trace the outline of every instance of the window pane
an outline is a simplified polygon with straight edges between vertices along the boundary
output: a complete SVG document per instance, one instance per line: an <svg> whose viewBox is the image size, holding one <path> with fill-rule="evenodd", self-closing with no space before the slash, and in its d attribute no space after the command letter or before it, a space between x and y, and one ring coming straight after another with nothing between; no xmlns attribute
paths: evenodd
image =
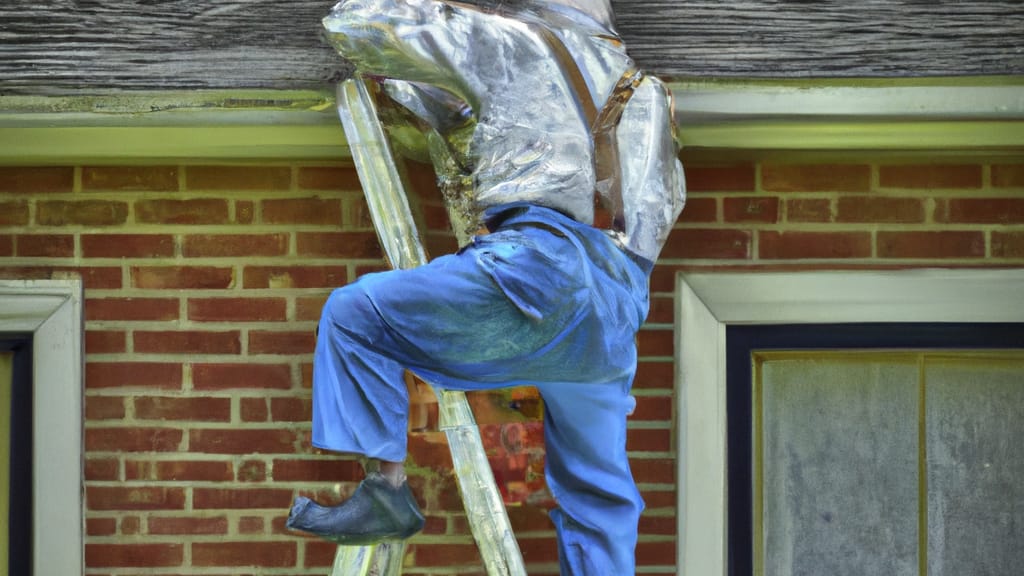
<svg viewBox="0 0 1024 576"><path fill-rule="evenodd" d="M764 354L760 379L763 425L763 574L770 576L824 575L836 576L874 574L909 576L918 574L918 408L920 379L917 358L908 355L852 354Z"/></svg>
<svg viewBox="0 0 1024 576"><path fill-rule="evenodd" d="M1024 360L995 357L974 359L929 358L926 363L926 413L928 505L928 576L999 576L1019 573L1024 565Z"/></svg>

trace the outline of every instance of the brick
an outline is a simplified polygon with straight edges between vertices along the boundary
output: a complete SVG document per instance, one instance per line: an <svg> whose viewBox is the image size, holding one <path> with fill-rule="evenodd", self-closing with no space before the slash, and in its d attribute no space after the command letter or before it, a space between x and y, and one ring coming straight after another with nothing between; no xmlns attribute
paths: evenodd
<svg viewBox="0 0 1024 576"><path fill-rule="evenodd" d="M16 235L16 254L21 257L60 258L73 257L75 252L75 240L73 235L39 234L30 235Z"/></svg>
<svg viewBox="0 0 1024 576"><path fill-rule="evenodd" d="M786 220L790 222L795 222L818 223L829 222L833 220L832 201L828 199L820 198L795 198L793 199L787 199L785 203L786 215Z"/></svg>
<svg viewBox="0 0 1024 576"><path fill-rule="evenodd" d="M686 166L685 171L686 184L688 193L713 192L744 192L755 191L755 170L753 165L747 164L726 166Z"/></svg>
<svg viewBox="0 0 1024 576"><path fill-rule="evenodd" d="M743 197L741 198L724 198L723 205L724 221L729 222L749 222L774 223L778 221L779 207L779 199L775 197Z"/></svg>
<svg viewBox="0 0 1024 576"><path fill-rule="evenodd" d="M41 225L48 226L64 226L71 225L94 226L106 226L123 224L127 221L128 211L128 206L126 202L98 200L89 200L85 201L41 201L37 203L36 222Z"/></svg>
<svg viewBox="0 0 1024 576"><path fill-rule="evenodd" d="M672 323L675 319L675 304L674 297L670 296L652 296L650 299L650 306L648 316L646 321L650 323Z"/></svg>
<svg viewBox="0 0 1024 576"><path fill-rule="evenodd" d="M231 402L229 398L187 397L159 397L142 396L133 398L136 418L142 420L167 420L221 422L230 422L231 410Z"/></svg>
<svg viewBox="0 0 1024 576"><path fill-rule="evenodd" d="M672 396L643 396L637 398L637 405L634 412L629 419L637 421L653 420L672 421L674 410L674 400Z"/></svg>
<svg viewBox="0 0 1024 576"><path fill-rule="evenodd" d="M557 538L547 537L520 538L519 542L524 561L529 564L549 563L554 563L558 561L558 547Z"/></svg>
<svg viewBox="0 0 1024 576"><path fill-rule="evenodd" d="M935 232L879 232L877 239L877 254L879 258L980 258L985 256L985 241L983 232L963 231L939 231Z"/></svg>
<svg viewBox="0 0 1024 576"><path fill-rule="evenodd" d="M165 234L94 234L81 236L83 258L143 258L172 257L175 253L174 236Z"/></svg>
<svg viewBox="0 0 1024 576"><path fill-rule="evenodd" d="M718 220L717 209L717 200L714 198L706 198L699 197L687 199L684 209L679 218L679 222L688 223L696 223L715 222Z"/></svg>
<svg viewBox="0 0 1024 576"><path fill-rule="evenodd" d="M871 166L852 164L792 165L774 164L764 164L761 171L762 189L771 192L868 192L871 185Z"/></svg>
<svg viewBox="0 0 1024 576"><path fill-rule="evenodd" d="M425 432L408 435L408 451L410 459L418 466L436 471L450 470L452 465L452 455L445 434L441 432Z"/></svg>
<svg viewBox="0 0 1024 576"><path fill-rule="evenodd" d="M945 201L946 210L940 221L955 223L1006 224L1024 224L1024 198L958 198Z"/></svg>
<svg viewBox="0 0 1024 576"><path fill-rule="evenodd" d="M322 190L361 190L361 185L354 167L347 166L345 167L301 167L298 171L298 185L299 189Z"/></svg>
<svg viewBox="0 0 1024 576"><path fill-rule="evenodd" d="M186 170L185 186L191 190L289 190L291 185L291 168L284 166L188 166Z"/></svg>
<svg viewBox="0 0 1024 576"><path fill-rule="evenodd" d="M675 351L674 341L674 333L670 330L653 330L645 329L638 332L638 352L640 356L673 356Z"/></svg>
<svg viewBox="0 0 1024 576"><path fill-rule="evenodd" d="M643 498L646 504L646 510L650 511L658 509L668 509L675 510L677 503L677 496L675 490L667 491L663 489L649 489L641 492Z"/></svg>
<svg viewBox="0 0 1024 576"><path fill-rule="evenodd" d="M301 296L295 298L295 319L298 321L315 321L320 319L321 315L322 309L329 295L324 293L324 295L307 297Z"/></svg>
<svg viewBox="0 0 1024 576"><path fill-rule="evenodd" d="M1024 164L999 164L991 166L991 178L992 186L999 188L1024 188Z"/></svg>
<svg viewBox="0 0 1024 576"><path fill-rule="evenodd" d="M658 535L676 535L678 527L678 520L676 516L654 516L649 514L645 514L641 516L639 523L639 530L640 534L647 535L657 534Z"/></svg>
<svg viewBox="0 0 1024 576"><path fill-rule="evenodd" d="M836 222L866 223L919 223L924 221L925 215L924 200L917 198L901 198L874 196L853 196L839 198L837 204Z"/></svg>
<svg viewBox="0 0 1024 576"><path fill-rule="evenodd" d="M1007 233L999 232L993 232L991 240L991 251L993 257L1002 258L1024 258L1024 232L1011 232Z"/></svg>
<svg viewBox="0 0 1024 576"><path fill-rule="evenodd" d="M5 257L9 257L13 255L14 251L14 237L11 235L0 235L0 256Z"/></svg>
<svg viewBox="0 0 1024 576"><path fill-rule="evenodd" d="M342 221L341 204L340 199L300 198L289 198L285 199L270 199L261 201L262 222L266 224L312 224L334 226L340 226Z"/></svg>
<svg viewBox="0 0 1024 576"><path fill-rule="evenodd" d="M267 399L262 397L255 398L249 397L240 398L240 417L243 422L266 422L269 418L269 412L267 404Z"/></svg>
<svg viewBox="0 0 1024 576"><path fill-rule="evenodd" d="M437 178L433 166L429 163L410 160L405 162L406 173L410 185L420 197L432 197L439 198L440 194L437 185Z"/></svg>
<svg viewBox="0 0 1024 576"><path fill-rule="evenodd" d="M131 267L132 285L137 288L166 290L171 289L224 289L231 288L234 282L232 269L228 267L180 266L170 266L166 267Z"/></svg>
<svg viewBox="0 0 1024 576"><path fill-rule="evenodd" d="M194 364L192 368L193 388L197 390L219 390L243 388L270 389L287 389L292 386L290 365L282 364L259 364L247 363L245 364Z"/></svg>
<svg viewBox="0 0 1024 576"><path fill-rule="evenodd" d="M672 231L668 240L661 254L661 258L712 259L750 259L751 245L751 232L746 230L718 229L677 229Z"/></svg>
<svg viewBox="0 0 1024 576"><path fill-rule="evenodd" d="M646 389L670 389L674 388L675 373L675 366L673 362L667 361L644 361L637 363L637 370L633 386L637 388Z"/></svg>
<svg viewBox="0 0 1024 576"><path fill-rule="evenodd" d="M265 462L257 460L250 460L241 463L238 468L237 480L240 482L265 482L267 479L267 466Z"/></svg>
<svg viewBox="0 0 1024 576"><path fill-rule="evenodd" d="M642 541L637 543L636 550L636 558L638 566L674 566L677 560L676 551L676 543L672 541L646 542Z"/></svg>
<svg viewBox="0 0 1024 576"><path fill-rule="evenodd" d="M85 449L90 452L103 452L107 451L122 452L176 452L179 448L183 434L182 429L145 427L85 428Z"/></svg>
<svg viewBox="0 0 1024 576"><path fill-rule="evenodd" d="M262 534L265 530L265 523L263 518L247 516L238 519L238 534ZM333 559L333 554L336 550L336 546L331 545L327 546L332 549L332 554L331 558Z"/></svg>
<svg viewBox="0 0 1024 576"><path fill-rule="evenodd" d="M170 517L150 516L147 523L149 535L214 535L227 534L228 528L227 518L223 516L209 517Z"/></svg>
<svg viewBox="0 0 1024 576"><path fill-rule="evenodd" d="M423 213L426 229L435 231L448 232L452 229L447 210L444 206L436 205L422 205L421 209Z"/></svg>
<svg viewBox="0 0 1024 576"><path fill-rule="evenodd" d="M84 474L86 481L113 481L120 480L120 466L117 458L86 458L84 465Z"/></svg>
<svg viewBox="0 0 1024 576"><path fill-rule="evenodd" d="M121 279L122 273L120 267L86 267L64 266L0 266L0 276L9 278L28 279L52 279L57 272L80 276L87 291L95 289L118 289L122 287Z"/></svg>
<svg viewBox="0 0 1024 576"><path fill-rule="evenodd" d="M164 543L152 544L110 544L88 543L85 546L85 563L87 568L146 567L168 567L181 566L184 558L184 545Z"/></svg>
<svg viewBox="0 0 1024 576"><path fill-rule="evenodd" d="M460 566L481 566L482 564L477 547L471 541L466 543L433 543L429 545L415 544L413 552L417 566L422 568Z"/></svg>
<svg viewBox="0 0 1024 576"><path fill-rule="evenodd" d="M458 246L456 238L450 233L441 234L431 233L425 234L425 249L428 254L435 256L454 253L458 250Z"/></svg>
<svg viewBox="0 0 1024 576"><path fill-rule="evenodd" d="M627 442L628 450L633 451L656 452L667 452L672 449L671 442L671 431L667 429L627 429Z"/></svg>
<svg viewBox="0 0 1024 576"><path fill-rule="evenodd" d="M72 191L74 180L74 167L0 167L0 193L8 192L29 194L44 193L64 193Z"/></svg>
<svg viewBox="0 0 1024 576"><path fill-rule="evenodd" d="M81 169L82 191L178 191L178 172L175 166L102 166L94 167L86 166Z"/></svg>
<svg viewBox="0 0 1024 576"><path fill-rule="evenodd" d="M760 231L759 236L758 258L782 260L869 258L871 254L871 238L869 232L786 232Z"/></svg>
<svg viewBox="0 0 1024 576"><path fill-rule="evenodd" d="M189 434L189 451L197 453L226 454L288 454L295 453L300 447L300 438L295 430L284 429L190 429Z"/></svg>
<svg viewBox="0 0 1024 576"><path fill-rule="evenodd" d="M243 273L243 287L247 289L263 289L308 288L332 288L341 286L347 283L347 269L343 266L278 266L274 267L258 266L246 266Z"/></svg>
<svg viewBox="0 0 1024 576"><path fill-rule="evenodd" d="M507 511L514 532L534 532L539 531L552 530L554 526L549 517L547 510L538 506L526 505L521 506L508 506Z"/></svg>
<svg viewBox="0 0 1024 576"><path fill-rule="evenodd" d="M230 461L211 461L177 460L173 461L125 460L125 479L129 481L147 480L152 481L174 481L209 482L230 481L234 479L233 467Z"/></svg>
<svg viewBox="0 0 1024 576"><path fill-rule="evenodd" d="M88 362L86 366L86 389L129 387L140 387L173 390L180 389L182 385L182 367L180 363L134 362Z"/></svg>
<svg viewBox="0 0 1024 576"><path fill-rule="evenodd" d="M111 330L107 331L101 330L87 330L85 336L85 348L86 354L95 354L120 353L126 351L126 334L122 331Z"/></svg>
<svg viewBox="0 0 1024 576"><path fill-rule="evenodd" d="M229 222L228 202L223 199L196 199L182 200L155 199L151 200L136 200L134 209L136 222L140 223L159 224L224 224Z"/></svg>
<svg viewBox="0 0 1024 576"><path fill-rule="evenodd" d="M377 259L382 258L382 251L376 233L372 232L337 232L333 233L297 233L297 251L300 256L316 256L342 258Z"/></svg>
<svg viewBox="0 0 1024 576"><path fill-rule="evenodd" d="M86 509L103 511L110 510L122 511L127 510L183 510L185 506L185 490L181 488L138 486L126 487L86 486Z"/></svg>
<svg viewBox="0 0 1024 576"><path fill-rule="evenodd" d="M362 476L362 467L354 460L343 460L339 458L329 460L291 459L275 459L272 465L274 482L358 482Z"/></svg>
<svg viewBox="0 0 1024 576"><path fill-rule="evenodd" d="M630 467L636 482L643 483L671 484L675 482L676 475L677 463L675 459L659 458L635 458L630 461Z"/></svg>
<svg viewBox="0 0 1024 576"><path fill-rule="evenodd" d="M328 567L333 566L334 557L337 551L337 547L328 542L318 541L307 541L303 543L305 547L304 556L305 554L304 567L308 568L315 567Z"/></svg>
<svg viewBox="0 0 1024 576"><path fill-rule="evenodd" d="M175 298L87 298L84 309L86 320L139 321L164 321L177 320L179 316L179 301Z"/></svg>
<svg viewBox="0 0 1024 576"><path fill-rule="evenodd" d="M249 331L249 354L281 354L285 355L302 354L311 354L314 350L316 342L313 330L298 332Z"/></svg>
<svg viewBox="0 0 1024 576"><path fill-rule="evenodd" d="M141 519L137 516L123 516L120 520L120 532L124 535L137 535L141 533Z"/></svg>
<svg viewBox="0 0 1024 576"><path fill-rule="evenodd" d="M87 527L85 531L87 536L110 536L116 534L117 518L87 518L85 523Z"/></svg>
<svg viewBox="0 0 1024 576"><path fill-rule="evenodd" d="M287 301L283 298L190 298L187 305L188 319L199 322L246 322L269 321L285 321L287 317Z"/></svg>
<svg viewBox="0 0 1024 576"><path fill-rule="evenodd" d="M306 422L310 421L312 414L312 402L310 398L297 398L290 397L286 398L274 398L270 399L270 411L271 419L276 422Z"/></svg>
<svg viewBox="0 0 1024 576"><path fill-rule="evenodd" d="M297 559L297 542L263 542L227 542L205 543L196 542L192 544L192 564L196 567L210 566L269 567L294 567Z"/></svg>
<svg viewBox="0 0 1024 576"><path fill-rule="evenodd" d="M193 508L198 510L207 509L287 509L291 503L293 495L293 489L265 488L197 488L193 488Z"/></svg>
<svg viewBox="0 0 1024 576"><path fill-rule="evenodd" d="M879 171L879 185L888 188L926 189L976 189L982 186L982 167L978 165L937 165L922 164L918 165L900 165L880 166Z"/></svg>
<svg viewBox="0 0 1024 576"><path fill-rule="evenodd" d="M214 234L188 235L183 238L182 253L184 257L233 257L256 256L280 256L287 255L289 248L289 235L285 233L277 234Z"/></svg>
<svg viewBox="0 0 1024 576"><path fill-rule="evenodd" d="M240 332L236 331L135 331L133 335L135 353L172 354L241 354Z"/></svg>
<svg viewBox="0 0 1024 576"><path fill-rule="evenodd" d="M11 201L9 202L0 202L0 226L26 226L29 222L29 207L27 201Z"/></svg>

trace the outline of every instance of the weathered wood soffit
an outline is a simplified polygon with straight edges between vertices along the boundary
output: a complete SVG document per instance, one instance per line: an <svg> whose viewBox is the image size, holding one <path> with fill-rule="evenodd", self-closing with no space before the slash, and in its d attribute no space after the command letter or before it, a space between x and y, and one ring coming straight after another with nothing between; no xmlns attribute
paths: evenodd
<svg viewBox="0 0 1024 576"><path fill-rule="evenodd" d="M1019 0L864 0L857 2L833 0L613 0L620 31L639 65L671 81L677 94L684 146L713 148L864 147L915 148L950 133L954 141L942 145L1020 149L1024 142L1024 4ZM7 162L54 156L57 141L73 156L83 147L99 160L110 154L177 157L330 158L346 148L334 115L332 84L351 75L351 68L322 41L320 22L333 2L316 0L54 0L50 2L7 0L0 4L0 154ZM122 141L116 149L104 150L101 140ZM151 150L154 141L164 142L159 151Z"/></svg>

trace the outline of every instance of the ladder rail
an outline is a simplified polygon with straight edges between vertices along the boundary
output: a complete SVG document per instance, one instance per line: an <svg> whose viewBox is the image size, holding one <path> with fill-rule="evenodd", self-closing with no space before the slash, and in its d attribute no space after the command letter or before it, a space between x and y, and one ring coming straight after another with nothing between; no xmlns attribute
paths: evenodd
<svg viewBox="0 0 1024 576"><path fill-rule="evenodd" d="M374 97L367 82L357 77L339 83L337 89L337 109L380 241L392 266L396 268L409 268L425 264L428 259L419 239L399 170L378 117ZM446 434L469 523L489 576L526 576L524 563L484 449L474 417L463 392L442 390L432 386L439 399L440 427ZM366 566L362 576L373 574L392 576L400 574L404 543L397 546L392 543L379 544L370 552L354 547L339 547L337 562L351 562L347 566ZM369 572L375 566L386 566L391 572ZM351 573L340 574L334 571L335 576L355 576ZM359 558L369 558L362 564L357 564Z"/></svg>

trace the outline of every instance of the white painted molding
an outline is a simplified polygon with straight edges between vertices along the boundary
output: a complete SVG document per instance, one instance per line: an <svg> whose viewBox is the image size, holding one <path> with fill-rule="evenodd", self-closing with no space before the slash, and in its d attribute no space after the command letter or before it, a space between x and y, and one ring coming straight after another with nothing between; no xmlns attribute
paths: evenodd
<svg viewBox="0 0 1024 576"><path fill-rule="evenodd" d="M83 450L82 446L83 382L83 286L79 279L61 280L0 280L0 332L31 332L33 339L33 407L33 572L38 576L82 574L84 569L83 527Z"/></svg>
<svg viewBox="0 0 1024 576"><path fill-rule="evenodd" d="M1024 269L1010 270L918 270L879 272L729 273L683 273L678 276L677 311L677 369L680 452L679 457L679 525L678 565L681 576L723 576L727 575L726 392L726 331L727 325L882 322L1024 322Z"/></svg>

